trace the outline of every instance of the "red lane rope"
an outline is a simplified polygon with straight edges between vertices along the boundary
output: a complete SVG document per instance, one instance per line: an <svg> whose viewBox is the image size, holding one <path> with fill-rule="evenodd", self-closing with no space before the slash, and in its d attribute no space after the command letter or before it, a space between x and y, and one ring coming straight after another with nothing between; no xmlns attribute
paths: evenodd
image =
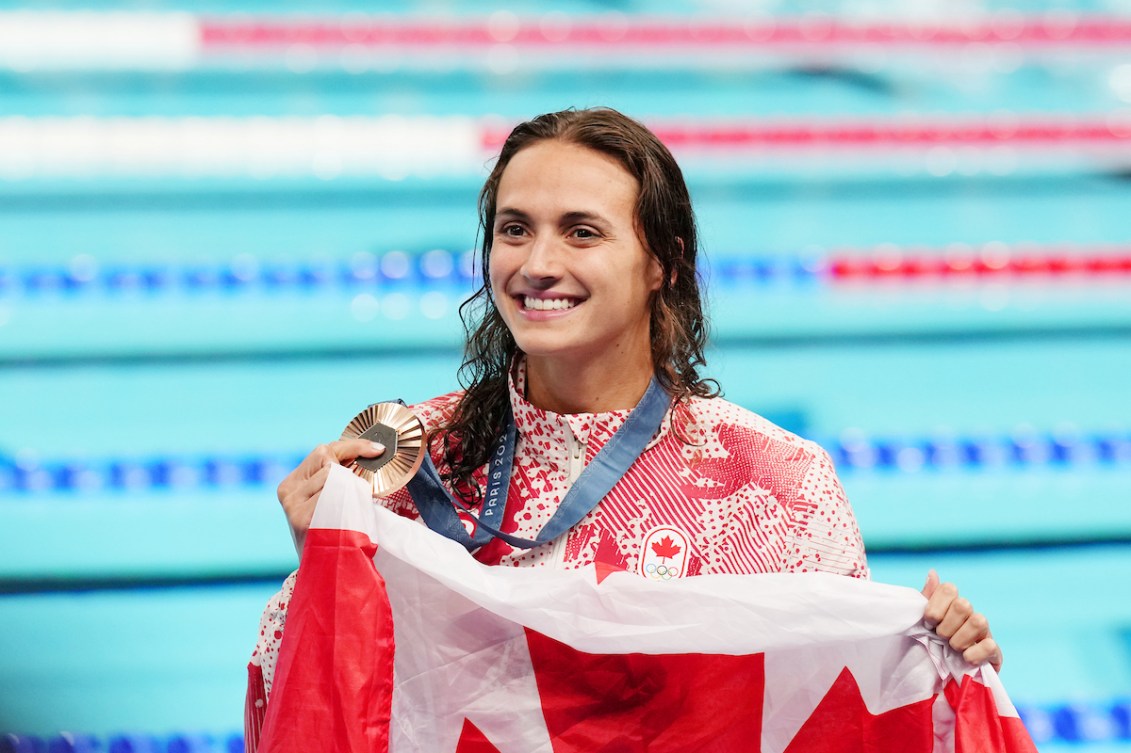
<svg viewBox="0 0 1131 753"><path fill-rule="evenodd" d="M1041 48L1086 45L1122 45L1131 43L1131 18L1114 16L1023 16L1005 14L948 24L855 23L840 19L814 17L779 19L699 21L632 20L620 15L605 19L531 21L515 19L513 23L494 23L482 20L464 21L244 20L203 19L201 23L201 40L206 47L270 47L300 44L319 47L364 46L476 46L502 43L543 47L606 46L616 50L626 45L664 48L726 45L751 48L755 53L775 46L790 47L814 44L924 47L1007 43Z"/></svg>
<svg viewBox="0 0 1131 753"><path fill-rule="evenodd" d="M1044 143L1069 141L1112 142L1131 141L1131 119L1125 129L1115 124L1071 121L1023 122L1014 124L970 123L888 123L779 126L758 124L746 126L660 128L655 131L666 143L674 147L691 146L717 146L730 148L747 146L806 145L848 146L905 144L915 146L941 144L957 144Z"/></svg>
<svg viewBox="0 0 1131 753"><path fill-rule="evenodd" d="M1131 275L1131 247L1109 247L1085 248L1018 246L995 245L991 247L958 250L900 249L871 250L861 253L842 251L831 253L827 259L827 274L835 281L868 280L884 278L901 279L992 278L1038 278L1067 276L1110 277Z"/></svg>
<svg viewBox="0 0 1131 753"><path fill-rule="evenodd" d="M800 148L913 147L947 146L962 147L1026 146L1033 147L1090 145L1094 146L1131 145L1131 118L1103 120L1043 120L1028 117L1014 120L921 123L876 122L870 123L791 124L757 123L733 124L653 125L652 129L670 149L771 150L777 148ZM510 132L507 128L484 127L481 138L482 147L496 152Z"/></svg>

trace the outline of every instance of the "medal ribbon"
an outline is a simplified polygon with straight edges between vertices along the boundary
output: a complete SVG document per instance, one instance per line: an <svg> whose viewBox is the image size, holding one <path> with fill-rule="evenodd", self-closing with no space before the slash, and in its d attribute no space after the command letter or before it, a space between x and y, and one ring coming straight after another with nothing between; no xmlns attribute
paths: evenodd
<svg viewBox="0 0 1131 753"><path fill-rule="evenodd" d="M443 485L431 459L427 453L419 471L406 486L429 528L464 545L469 551L481 547L497 537L515 548L528 549L548 543L570 530L598 505L640 455L660 427L671 400L654 378L640 401L618 430L585 468L570 488L557 510L533 541L501 532L513 463L517 432L512 413L508 409L504 432L492 453L488 466L486 493L478 517L469 508L451 495ZM468 535L457 510L472 516L477 522L474 535Z"/></svg>

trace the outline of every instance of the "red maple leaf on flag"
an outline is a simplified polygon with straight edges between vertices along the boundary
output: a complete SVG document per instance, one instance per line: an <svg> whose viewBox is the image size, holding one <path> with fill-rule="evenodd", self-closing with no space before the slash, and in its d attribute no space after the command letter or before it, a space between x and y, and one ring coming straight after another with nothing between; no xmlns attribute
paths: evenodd
<svg viewBox="0 0 1131 753"><path fill-rule="evenodd" d="M868 709L855 678L846 666L786 748L787 753L931 753L934 743L932 716L933 697L880 713L874 714Z"/></svg>
<svg viewBox="0 0 1131 753"><path fill-rule="evenodd" d="M666 560L675 556L680 552L682 548L674 543L670 536L666 535L660 541L652 542L651 546L655 554L662 559Z"/></svg>
<svg viewBox="0 0 1131 753"><path fill-rule="evenodd" d="M555 753L759 753L761 745L765 681L764 654L595 654L581 651L528 628L525 633L546 727ZM491 749L467 747L468 753L483 753Z"/></svg>
<svg viewBox="0 0 1131 753"><path fill-rule="evenodd" d="M455 753L500 753L499 749L469 720L465 718L460 737L457 743Z"/></svg>

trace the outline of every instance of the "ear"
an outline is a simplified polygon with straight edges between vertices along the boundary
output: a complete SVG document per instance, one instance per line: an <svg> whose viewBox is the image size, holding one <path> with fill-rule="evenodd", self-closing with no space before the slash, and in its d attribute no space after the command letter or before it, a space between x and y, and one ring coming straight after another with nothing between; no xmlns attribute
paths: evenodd
<svg viewBox="0 0 1131 753"><path fill-rule="evenodd" d="M663 281L663 276L662 265L654 255L652 261L658 269L658 276L656 282L650 289L653 291L659 290ZM673 264L667 282L669 288L674 288L679 277L679 264ZM675 240L679 247L681 258L685 249L684 243L682 239L677 237Z"/></svg>
<svg viewBox="0 0 1131 753"><path fill-rule="evenodd" d="M661 289L663 281L663 268L661 262L654 256L650 255L646 275L648 285L648 289L652 292L656 292Z"/></svg>
<svg viewBox="0 0 1131 753"><path fill-rule="evenodd" d="M678 280L678 274L679 266L674 264L670 275L669 286L674 288ZM686 249L682 238L678 237L675 239L679 247L681 259L684 255Z"/></svg>

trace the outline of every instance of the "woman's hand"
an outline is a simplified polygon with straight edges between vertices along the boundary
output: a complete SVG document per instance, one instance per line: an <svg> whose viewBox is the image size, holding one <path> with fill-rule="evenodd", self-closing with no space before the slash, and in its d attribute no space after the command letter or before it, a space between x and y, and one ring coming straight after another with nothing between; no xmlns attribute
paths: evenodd
<svg viewBox="0 0 1131 753"><path fill-rule="evenodd" d="M296 549L301 559L304 540L312 518L317 501L327 479L330 465L344 463L359 457L370 458L381 456L385 449L381 444L361 439L338 440L317 447L278 485L277 494L289 524Z"/></svg>
<svg viewBox="0 0 1131 753"><path fill-rule="evenodd" d="M951 647L961 652L965 660L973 665L988 661L995 671L1000 671L1004 657L992 635L988 621L981 613L974 612L969 600L959 596L958 588L953 583L941 583L936 571L931 569L922 593L928 600L924 615L924 623L940 636L949 640Z"/></svg>

